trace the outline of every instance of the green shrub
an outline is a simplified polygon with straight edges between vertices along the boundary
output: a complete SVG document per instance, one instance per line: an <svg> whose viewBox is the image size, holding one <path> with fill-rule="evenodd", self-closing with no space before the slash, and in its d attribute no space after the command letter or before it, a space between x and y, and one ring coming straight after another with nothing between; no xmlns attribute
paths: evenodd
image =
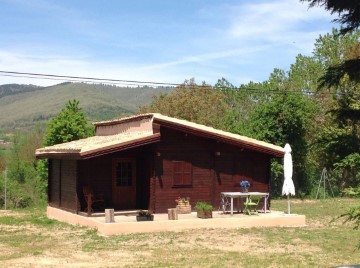
<svg viewBox="0 0 360 268"><path fill-rule="evenodd" d="M353 187L345 188L343 191L344 195L350 197L356 198L360 197L360 186L356 187Z"/></svg>
<svg viewBox="0 0 360 268"><path fill-rule="evenodd" d="M206 202L197 202L195 206L195 209L198 210L213 210L213 206L210 204Z"/></svg>

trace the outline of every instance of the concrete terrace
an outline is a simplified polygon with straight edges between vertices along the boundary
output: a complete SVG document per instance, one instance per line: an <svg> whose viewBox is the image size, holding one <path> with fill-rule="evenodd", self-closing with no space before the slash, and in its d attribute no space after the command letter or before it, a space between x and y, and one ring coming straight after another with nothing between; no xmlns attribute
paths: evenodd
<svg viewBox="0 0 360 268"><path fill-rule="evenodd" d="M186 229L209 228L239 228L262 227L300 227L306 225L305 216L294 214L289 215L278 211L272 211L266 214L260 213L257 215L245 215L241 213L236 213L232 215L216 211L213 212L213 218L209 219L201 219L196 217L196 211L189 214L178 214L178 220L168 220L168 214L154 214L154 221L137 222L135 216L115 216L115 223L105 223L105 217L88 217L75 214L48 206L47 211L48 217L54 219L76 225L84 226L97 229L99 234L107 236L119 234L138 233L160 232L169 231L182 231Z"/></svg>

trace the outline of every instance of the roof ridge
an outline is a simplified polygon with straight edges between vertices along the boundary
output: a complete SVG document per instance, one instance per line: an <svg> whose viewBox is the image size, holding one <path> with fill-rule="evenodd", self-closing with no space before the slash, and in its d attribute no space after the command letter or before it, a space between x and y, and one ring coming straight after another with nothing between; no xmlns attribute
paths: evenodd
<svg viewBox="0 0 360 268"><path fill-rule="evenodd" d="M113 119L112 120L108 120L93 122L92 124L96 126L106 125L110 125L120 123L126 122L136 118L146 118L151 117L155 114L153 113L146 113L142 114L137 114L125 117Z"/></svg>

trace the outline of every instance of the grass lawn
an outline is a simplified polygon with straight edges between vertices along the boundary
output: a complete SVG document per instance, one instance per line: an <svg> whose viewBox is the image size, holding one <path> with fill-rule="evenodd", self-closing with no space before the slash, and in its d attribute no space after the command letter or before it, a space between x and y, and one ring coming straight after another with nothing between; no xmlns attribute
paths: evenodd
<svg viewBox="0 0 360 268"><path fill-rule="evenodd" d="M340 220L330 223L333 218L343 213L346 207L360 201L355 199L329 199L327 200L292 200L292 213L305 214L307 219L307 226L299 228L290 227L284 228L205 229L176 232L168 232L145 234L120 235L109 237L98 236L94 230L82 227L68 225L54 220L47 219L45 215L45 209L0 211L0 267L183 267L328 267L344 264L360 264L360 250L354 248L360 239L360 230L354 230L351 225L345 224ZM272 200L272 209L283 211L287 209L286 200Z"/></svg>

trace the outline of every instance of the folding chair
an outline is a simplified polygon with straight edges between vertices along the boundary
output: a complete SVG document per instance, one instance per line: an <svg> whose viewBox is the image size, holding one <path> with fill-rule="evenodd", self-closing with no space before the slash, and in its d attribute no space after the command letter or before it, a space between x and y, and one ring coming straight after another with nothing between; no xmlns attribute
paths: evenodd
<svg viewBox="0 0 360 268"><path fill-rule="evenodd" d="M229 198L224 195L221 195L221 198L219 208L218 210L219 212L222 211L224 215L226 212L226 211L230 210L231 203L229 199Z"/></svg>
<svg viewBox="0 0 360 268"><path fill-rule="evenodd" d="M250 195L246 200L244 203L245 209L244 207L245 212L249 215L256 215L258 214L257 209L258 211L258 206L260 202L260 201L263 197L264 196L256 195Z"/></svg>

